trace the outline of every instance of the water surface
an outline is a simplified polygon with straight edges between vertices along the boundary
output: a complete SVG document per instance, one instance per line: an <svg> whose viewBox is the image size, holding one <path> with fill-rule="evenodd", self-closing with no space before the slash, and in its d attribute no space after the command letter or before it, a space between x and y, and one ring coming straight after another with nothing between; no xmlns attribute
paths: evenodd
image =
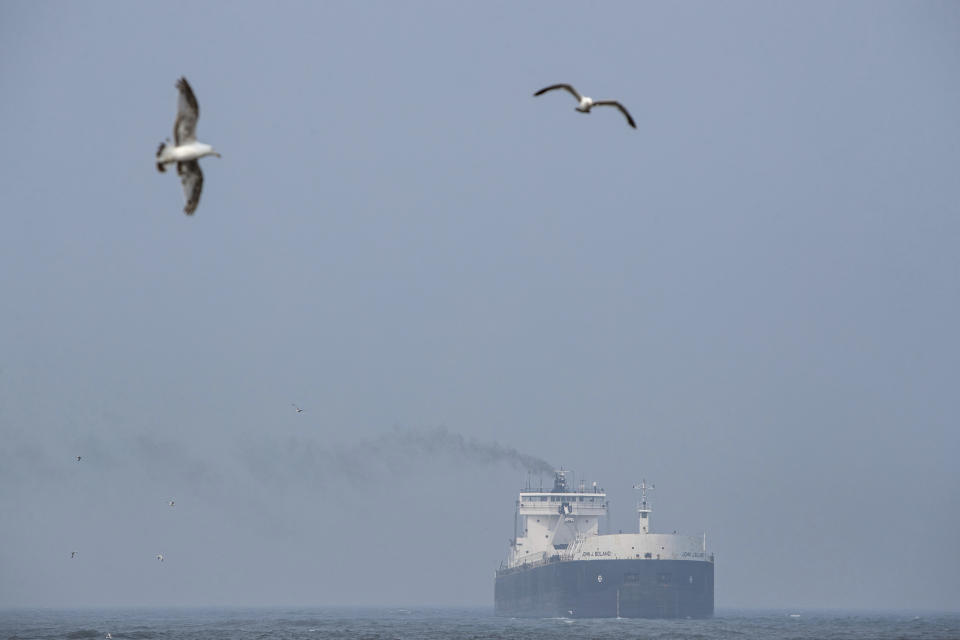
<svg viewBox="0 0 960 640"><path fill-rule="evenodd" d="M0 640L97 640L109 633L116 640L206 640L229 639L233 640L358 638L368 640L442 639L459 640L507 639L677 639L794 640L832 638L853 640L882 639L960 639L960 614L903 613L781 612L720 611L710 620L569 619L520 619L495 617L490 609L366 608L275 608L59 609L9 609L0 611Z"/></svg>

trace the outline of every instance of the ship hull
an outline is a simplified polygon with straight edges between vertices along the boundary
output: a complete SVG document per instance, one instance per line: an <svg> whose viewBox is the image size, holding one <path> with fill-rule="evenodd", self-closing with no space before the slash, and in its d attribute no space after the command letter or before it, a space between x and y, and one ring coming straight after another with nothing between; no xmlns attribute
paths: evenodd
<svg viewBox="0 0 960 640"><path fill-rule="evenodd" d="M695 560L610 559L594 560L559 561L542 565L509 569L498 571L495 582L495 611L497 615L521 617L565 617L586 618L601 617L646 618L710 618L714 611L714 566L712 562Z"/></svg>

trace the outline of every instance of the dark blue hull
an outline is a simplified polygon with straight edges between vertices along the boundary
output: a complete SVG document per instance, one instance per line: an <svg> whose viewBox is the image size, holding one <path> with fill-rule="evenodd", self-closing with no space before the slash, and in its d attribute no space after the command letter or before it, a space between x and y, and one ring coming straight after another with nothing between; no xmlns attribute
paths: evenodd
<svg viewBox="0 0 960 640"><path fill-rule="evenodd" d="M710 618L714 611L714 564L707 561L643 559L620 560L593 560L559 561L537 566L497 571L495 582L495 613L502 616L535 617Z"/></svg>

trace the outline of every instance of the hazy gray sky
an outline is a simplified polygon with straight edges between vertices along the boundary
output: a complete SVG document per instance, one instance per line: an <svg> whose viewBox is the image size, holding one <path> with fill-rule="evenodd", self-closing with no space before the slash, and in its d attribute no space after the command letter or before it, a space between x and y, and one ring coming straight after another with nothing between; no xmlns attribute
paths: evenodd
<svg viewBox="0 0 960 640"><path fill-rule="evenodd" d="M643 477L656 481L653 528L706 534L716 557L716 606L956 609L960 598L959 368L960 356L960 5L953 2L502 3L44 3L0 2L0 108L5 152L0 155L0 606L223 604L492 604L493 571L505 555L523 470L492 455L495 443L599 481L611 494L613 529L634 529L632 484ZM190 79L201 105L198 135L224 154L201 161L207 181L196 217L186 218L177 176L155 172L153 151L172 129L178 76ZM638 122L632 131L614 109L579 115L567 94L530 95L555 82L571 82L589 96L621 99ZM489 455L465 455L454 443L461 436ZM446 433L432 450L416 438Z"/></svg>

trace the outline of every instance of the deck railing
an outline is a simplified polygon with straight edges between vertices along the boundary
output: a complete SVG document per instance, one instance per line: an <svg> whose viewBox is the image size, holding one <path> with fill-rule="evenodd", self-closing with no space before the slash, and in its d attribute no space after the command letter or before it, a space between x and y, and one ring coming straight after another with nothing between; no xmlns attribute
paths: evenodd
<svg viewBox="0 0 960 640"><path fill-rule="evenodd" d="M597 558L587 558L573 557L573 554L557 554L550 556L546 556L540 560L525 562L512 566L507 566L502 560L497 570L497 574L504 573L509 573L520 570L527 569L559 562L564 562L588 560L630 560L639 559L655 561L656 560L688 560L703 561L715 563L714 553L710 553L702 559L694 558L687 558L679 557L679 554L663 555L655 555L650 558L635 558L606 556Z"/></svg>

